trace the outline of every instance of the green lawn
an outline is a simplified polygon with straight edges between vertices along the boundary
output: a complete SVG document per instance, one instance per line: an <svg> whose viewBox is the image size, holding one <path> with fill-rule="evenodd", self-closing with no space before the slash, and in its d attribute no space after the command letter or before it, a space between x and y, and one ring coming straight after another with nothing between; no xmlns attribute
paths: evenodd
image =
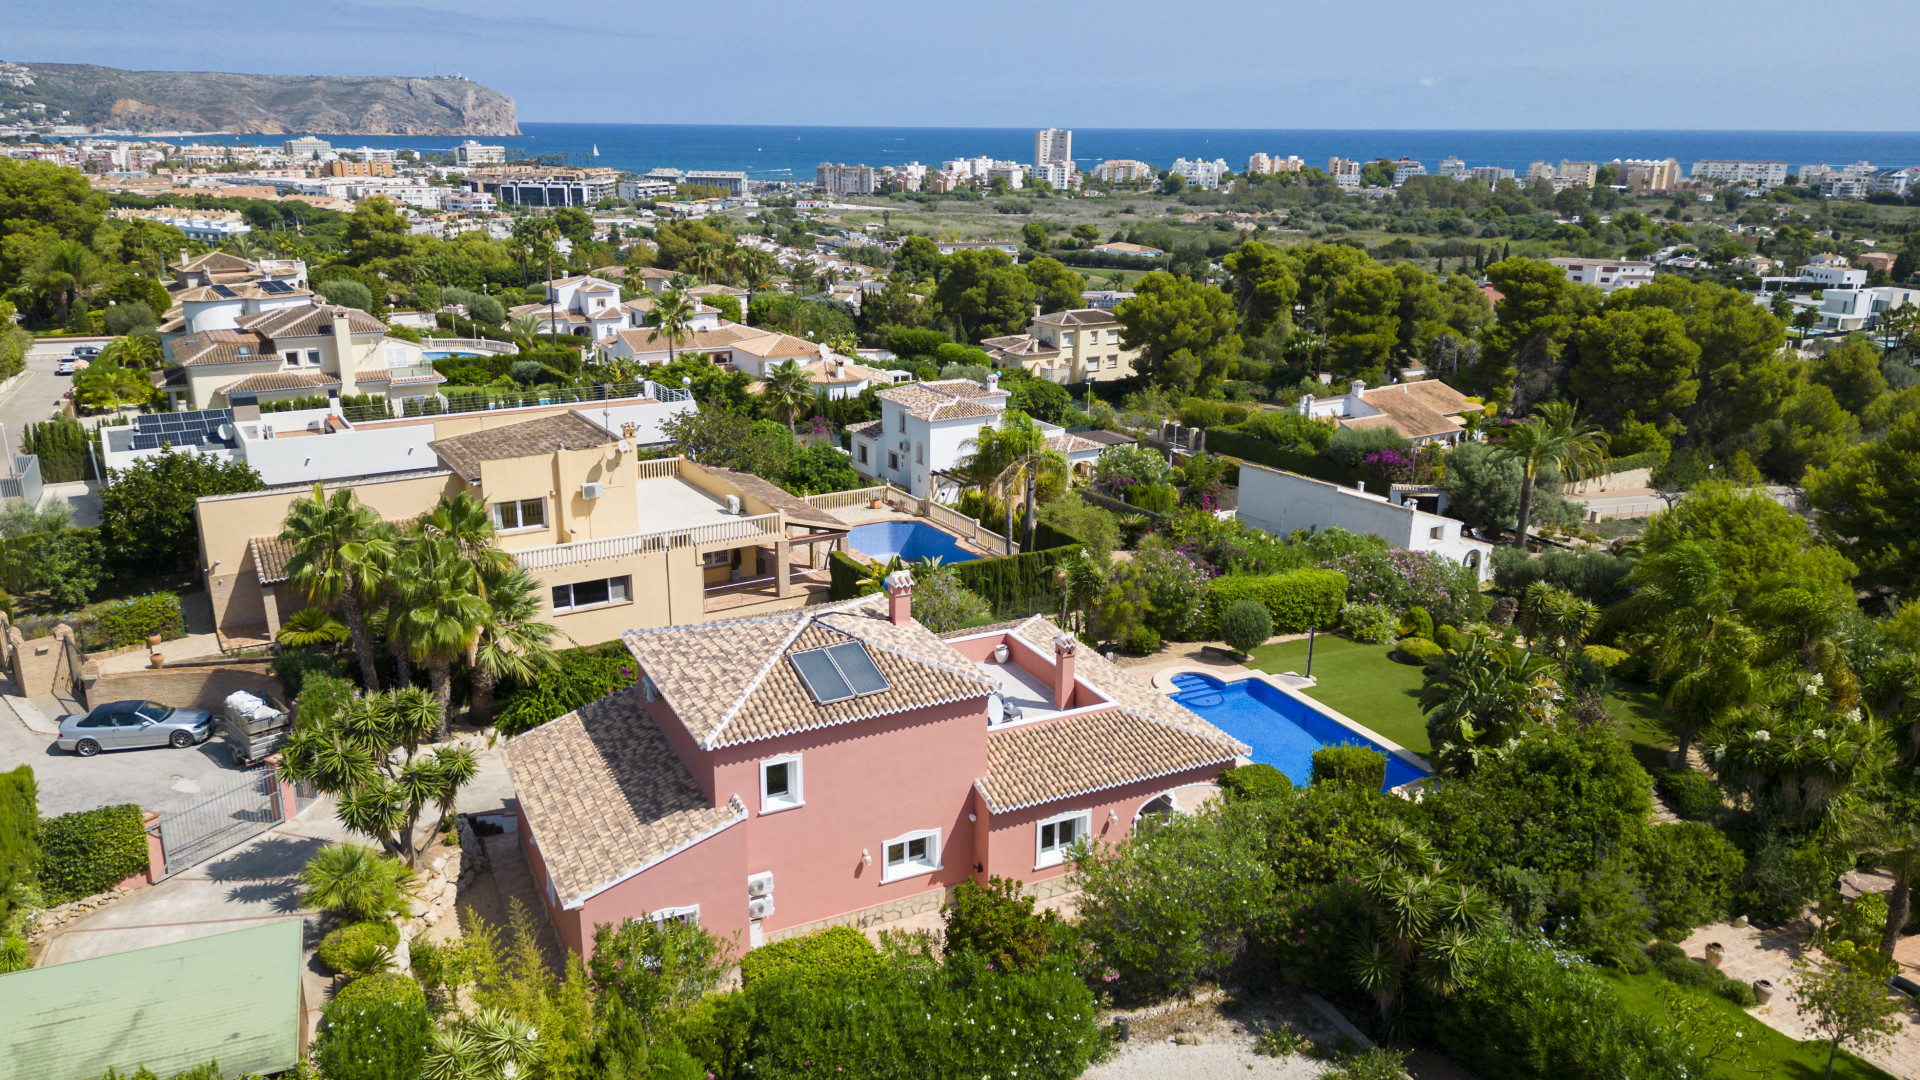
<svg viewBox="0 0 1920 1080"><path fill-rule="evenodd" d="M1816 1080L1824 1075L1828 1054L1827 1044L1819 1042L1799 1042L1777 1031L1723 998L1697 990L1686 990L1709 1001L1751 1041L1768 1080ZM1602 974L1612 984L1628 1008L1664 1026L1668 1021L1657 989L1665 979L1661 974L1628 975L1608 970ZM1894 1080L1889 1074L1843 1050L1835 1065L1834 1076L1837 1080ZM1722 1066L1710 1080L1750 1080L1754 1075Z"/></svg>
<svg viewBox="0 0 1920 1080"><path fill-rule="evenodd" d="M1323 634L1315 638L1313 674L1318 683L1304 693L1412 751L1424 754L1431 748L1417 699L1423 682L1422 668L1389 660L1392 646L1359 644L1343 637ZM1647 769L1665 768L1665 754L1673 745L1660 726L1661 705L1654 693L1634 684L1620 684L1607 698L1608 709L1621 720L1621 733L1630 743L1637 760ZM1249 666L1270 673L1290 671L1307 673L1305 640L1262 646L1252 652Z"/></svg>

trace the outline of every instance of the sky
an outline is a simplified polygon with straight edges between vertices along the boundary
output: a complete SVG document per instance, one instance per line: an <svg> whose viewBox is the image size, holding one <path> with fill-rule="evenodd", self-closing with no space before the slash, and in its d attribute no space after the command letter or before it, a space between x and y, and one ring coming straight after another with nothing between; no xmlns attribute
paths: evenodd
<svg viewBox="0 0 1920 1080"><path fill-rule="evenodd" d="M1857 0L1834 10L1802 0L1673 0L1631 5L1551 0L1157 0L968 0L964 3L734 0L712 4L616 1L547 6L522 0L316 0L255 6L161 0L0 0L0 60L104 64L120 68L340 75L463 75L515 97L521 121L990 127L1819 130L1920 130L1920 96L1898 92L1898 73L1920 48L1920 9L1910 0Z"/></svg>

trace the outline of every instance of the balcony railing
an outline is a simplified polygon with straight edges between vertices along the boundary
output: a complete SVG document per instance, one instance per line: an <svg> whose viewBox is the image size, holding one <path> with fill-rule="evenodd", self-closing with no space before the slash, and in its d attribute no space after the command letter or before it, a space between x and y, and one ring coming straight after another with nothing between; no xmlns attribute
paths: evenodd
<svg viewBox="0 0 1920 1080"><path fill-rule="evenodd" d="M633 534L518 550L510 553L524 569L535 570L721 543L758 540L764 537L778 537L782 530L779 513L724 520L690 528Z"/></svg>
<svg viewBox="0 0 1920 1080"><path fill-rule="evenodd" d="M806 496L805 501L817 508L824 510L831 510L866 505L876 498L882 498L887 489L884 485L865 488Z"/></svg>

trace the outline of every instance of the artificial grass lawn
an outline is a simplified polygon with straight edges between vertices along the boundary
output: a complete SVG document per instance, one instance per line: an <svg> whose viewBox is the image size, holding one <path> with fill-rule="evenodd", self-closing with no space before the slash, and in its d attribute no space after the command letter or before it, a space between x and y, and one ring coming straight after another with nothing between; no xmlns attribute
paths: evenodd
<svg viewBox="0 0 1920 1080"><path fill-rule="evenodd" d="M1427 753L1431 748L1418 699L1423 682L1422 667L1390 660L1392 645L1363 645L1344 637L1321 633L1314 641L1313 676L1318 682L1304 693L1415 753ZM1634 684L1619 684L1607 698L1608 709L1620 720L1621 733L1644 768L1665 768L1665 754L1674 746L1660 724L1661 705L1654 693ZM1307 641L1300 640L1257 647L1251 654L1248 666L1270 673L1293 671L1306 675Z"/></svg>
<svg viewBox="0 0 1920 1080"><path fill-rule="evenodd" d="M1825 1042L1799 1042L1771 1028L1726 999L1697 989L1681 988L1706 999L1723 1014L1724 1021L1745 1032L1764 1071L1761 1075L1774 1080L1816 1080L1824 1075L1829 1049ZM1642 1014L1660 1026L1669 1023L1657 989L1666 980L1661 974L1626 975L1614 969L1602 972L1630 1010ZM1843 1050L1835 1063L1835 1080L1894 1080L1889 1074ZM1753 1075L1722 1066L1712 1074L1713 1080L1751 1080ZM1783 986L1776 991L1776 1004L1788 991Z"/></svg>

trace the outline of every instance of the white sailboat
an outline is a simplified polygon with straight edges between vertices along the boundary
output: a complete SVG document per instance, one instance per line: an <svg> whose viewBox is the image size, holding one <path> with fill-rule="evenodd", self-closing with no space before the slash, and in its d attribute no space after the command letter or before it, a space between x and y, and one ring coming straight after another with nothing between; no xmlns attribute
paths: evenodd
<svg viewBox="0 0 1920 1080"><path fill-rule="evenodd" d="M599 156L599 152L597 147L597 143L594 143L592 149L592 156L597 158Z"/></svg>

